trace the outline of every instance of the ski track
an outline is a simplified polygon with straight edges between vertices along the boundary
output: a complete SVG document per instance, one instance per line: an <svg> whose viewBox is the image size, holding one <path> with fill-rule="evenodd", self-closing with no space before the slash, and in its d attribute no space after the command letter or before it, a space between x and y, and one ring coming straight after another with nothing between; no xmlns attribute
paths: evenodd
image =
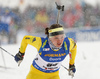
<svg viewBox="0 0 100 79"><path fill-rule="evenodd" d="M77 42L77 53L75 63L77 71L76 70L75 77L73 79L100 79L100 75L99 77L100 71L100 62L99 64L100 56L100 49L99 47L100 43L99 41L97 42ZM25 79L25 78L28 73L30 69L30 66L37 53L37 50L33 47L30 45L28 45L26 49L25 56L23 61L19 67L18 68L18 64L14 61L14 58L5 52L3 51L4 58L5 60L5 64L6 62L5 66L4 65L2 56L1 53L3 52L0 52L0 63L1 61L0 66L1 66L0 69L0 79ZM16 44L8 45L2 45L2 47L12 54L14 55L18 52L20 45L20 43ZM72 79L68 74L68 71L62 67L60 69L60 78L63 79ZM61 63L68 68L69 60L69 56L67 56L65 60ZM3 66L7 67L8 68L3 68Z"/></svg>

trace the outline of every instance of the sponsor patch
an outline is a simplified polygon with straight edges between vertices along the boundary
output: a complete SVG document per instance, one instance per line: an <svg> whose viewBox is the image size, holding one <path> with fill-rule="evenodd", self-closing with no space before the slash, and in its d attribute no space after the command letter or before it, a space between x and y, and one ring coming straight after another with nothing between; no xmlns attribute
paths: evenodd
<svg viewBox="0 0 100 79"><path fill-rule="evenodd" d="M43 48L43 51L49 51L51 49L49 48Z"/></svg>
<svg viewBox="0 0 100 79"><path fill-rule="evenodd" d="M33 38L32 42L36 41L36 37L34 38Z"/></svg>

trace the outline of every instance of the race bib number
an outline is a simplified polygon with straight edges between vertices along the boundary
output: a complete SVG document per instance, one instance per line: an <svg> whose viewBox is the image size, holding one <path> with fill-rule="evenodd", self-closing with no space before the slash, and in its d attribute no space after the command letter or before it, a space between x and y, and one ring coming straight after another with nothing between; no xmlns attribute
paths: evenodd
<svg viewBox="0 0 100 79"><path fill-rule="evenodd" d="M38 55L37 56L35 59L36 64L41 68L47 70L56 70L60 68L61 64L61 62L48 62L44 60Z"/></svg>

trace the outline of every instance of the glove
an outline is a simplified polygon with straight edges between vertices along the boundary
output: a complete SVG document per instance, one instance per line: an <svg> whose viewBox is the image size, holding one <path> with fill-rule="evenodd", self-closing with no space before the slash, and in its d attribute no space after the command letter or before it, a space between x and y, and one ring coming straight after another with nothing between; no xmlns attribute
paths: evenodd
<svg viewBox="0 0 100 79"><path fill-rule="evenodd" d="M74 77L74 72L75 74L76 70L74 63L73 65L69 65L69 75L73 77Z"/></svg>
<svg viewBox="0 0 100 79"><path fill-rule="evenodd" d="M24 57L24 53L21 53L20 51L14 56L16 57L14 57L16 62L18 63L18 67L22 61Z"/></svg>

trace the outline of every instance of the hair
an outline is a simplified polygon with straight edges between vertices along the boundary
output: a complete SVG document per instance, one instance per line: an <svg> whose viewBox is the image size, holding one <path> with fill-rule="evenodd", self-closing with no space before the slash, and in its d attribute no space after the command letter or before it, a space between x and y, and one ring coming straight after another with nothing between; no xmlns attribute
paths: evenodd
<svg viewBox="0 0 100 79"><path fill-rule="evenodd" d="M49 32L47 32L51 29L59 28L60 27L64 27L62 25L58 24L52 24L49 29L48 27L46 28L45 29L45 33L47 36L48 38L49 36Z"/></svg>

